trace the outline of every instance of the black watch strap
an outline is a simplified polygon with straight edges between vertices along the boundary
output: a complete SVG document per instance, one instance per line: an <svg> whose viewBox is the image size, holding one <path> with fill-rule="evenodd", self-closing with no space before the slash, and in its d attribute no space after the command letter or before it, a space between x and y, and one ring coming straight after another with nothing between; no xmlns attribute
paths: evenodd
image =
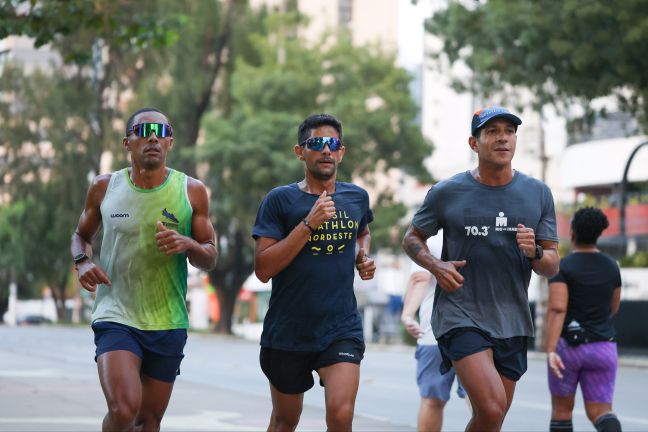
<svg viewBox="0 0 648 432"><path fill-rule="evenodd" d="M90 258L84 253L81 253L73 257L74 264L77 265L86 260Z"/></svg>
<svg viewBox="0 0 648 432"><path fill-rule="evenodd" d="M542 258L543 256L543 252L544 252L542 247L540 244L536 244L535 247L535 256L529 259L533 261L534 260L538 260Z"/></svg>

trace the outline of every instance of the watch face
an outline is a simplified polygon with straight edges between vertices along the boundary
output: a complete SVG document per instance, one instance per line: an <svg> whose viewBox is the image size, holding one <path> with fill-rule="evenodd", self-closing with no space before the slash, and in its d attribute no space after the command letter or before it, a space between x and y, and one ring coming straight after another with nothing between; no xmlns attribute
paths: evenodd
<svg viewBox="0 0 648 432"><path fill-rule="evenodd" d="M84 253L80 254L79 254L74 257L73 260L75 264L80 262L88 258L86 254Z"/></svg>

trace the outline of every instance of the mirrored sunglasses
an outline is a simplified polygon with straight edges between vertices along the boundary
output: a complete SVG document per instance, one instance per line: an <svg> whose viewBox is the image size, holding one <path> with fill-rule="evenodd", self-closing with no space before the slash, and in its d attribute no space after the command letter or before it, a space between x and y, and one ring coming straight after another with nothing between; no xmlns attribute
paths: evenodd
<svg viewBox="0 0 648 432"><path fill-rule="evenodd" d="M318 151L322 151L325 145L329 145L328 146L331 152L335 152L341 147L342 143L340 139L333 137L311 137L304 141L301 145L311 150Z"/></svg>
<svg viewBox="0 0 648 432"><path fill-rule="evenodd" d="M136 136L145 138L149 137L153 131L158 138L164 138L173 136L172 128L169 124L159 123L141 123L132 126L131 132L135 134Z"/></svg>

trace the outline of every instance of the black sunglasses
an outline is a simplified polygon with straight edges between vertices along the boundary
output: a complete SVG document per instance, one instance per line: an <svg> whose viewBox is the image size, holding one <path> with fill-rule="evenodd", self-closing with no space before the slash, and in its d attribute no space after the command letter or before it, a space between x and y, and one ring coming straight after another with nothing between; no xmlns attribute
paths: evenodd
<svg viewBox="0 0 648 432"><path fill-rule="evenodd" d="M299 145L306 147L311 150L318 151L322 151L325 145L329 145L328 146L331 152L338 151L342 144L341 139L334 137L312 137L307 139Z"/></svg>

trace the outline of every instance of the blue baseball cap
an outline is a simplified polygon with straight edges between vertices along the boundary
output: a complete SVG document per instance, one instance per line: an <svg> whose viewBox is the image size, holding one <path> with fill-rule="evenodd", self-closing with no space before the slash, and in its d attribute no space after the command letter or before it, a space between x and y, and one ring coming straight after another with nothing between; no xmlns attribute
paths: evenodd
<svg viewBox="0 0 648 432"><path fill-rule="evenodd" d="M477 130L483 126L489 121L495 118L503 118L512 122L516 127L522 124L521 119L510 112L510 111L503 107L497 106L491 106L477 110L474 114L472 119L471 130L472 136L476 136Z"/></svg>

